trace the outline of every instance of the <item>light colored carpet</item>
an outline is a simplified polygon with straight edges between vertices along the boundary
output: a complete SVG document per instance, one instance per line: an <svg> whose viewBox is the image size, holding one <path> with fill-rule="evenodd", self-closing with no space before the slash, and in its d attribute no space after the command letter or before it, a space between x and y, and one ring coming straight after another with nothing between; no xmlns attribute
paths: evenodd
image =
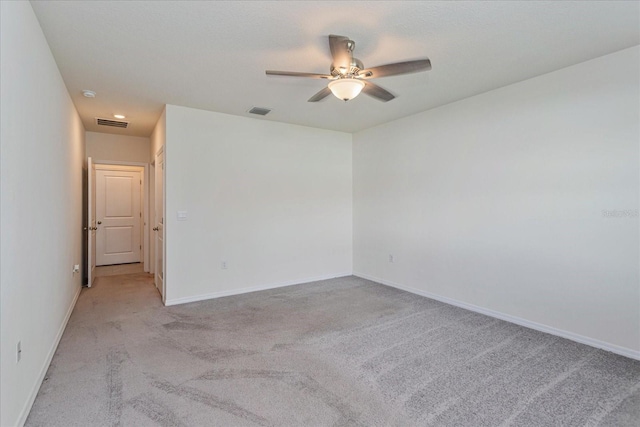
<svg viewBox="0 0 640 427"><path fill-rule="evenodd" d="M343 278L164 308L148 274L100 277L93 288L83 290L29 417L27 426L497 426L639 426L640 417L640 362L353 277Z"/></svg>

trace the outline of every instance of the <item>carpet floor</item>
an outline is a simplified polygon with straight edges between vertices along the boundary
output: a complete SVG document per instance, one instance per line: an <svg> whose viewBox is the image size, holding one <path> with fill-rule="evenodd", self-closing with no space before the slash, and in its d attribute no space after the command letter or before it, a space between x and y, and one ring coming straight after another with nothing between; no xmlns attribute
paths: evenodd
<svg viewBox="0 0 640 427"><path fill-rule="evenodd" d="M148 274L100 277L92 288L83 290L25 425L34 426L486 426L640 426L640 362L355 277L348 277L164 308Z"/></svg>

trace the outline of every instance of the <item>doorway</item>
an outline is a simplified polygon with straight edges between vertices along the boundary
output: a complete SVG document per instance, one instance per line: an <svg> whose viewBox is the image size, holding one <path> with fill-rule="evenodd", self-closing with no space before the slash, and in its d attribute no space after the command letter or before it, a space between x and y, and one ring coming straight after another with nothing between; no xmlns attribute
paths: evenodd
<svg viewBox="0 0 640 427"><path fill-rule="evenodd" d="M155 272L154 277L154 283L161 295L163 303L166 301L166 292L164 276L165 269L164 260L165 256L164 233L164 186L165 172L164 149L162 146L156 154L154 162L154 222L155 226L153 227L154 235L154 268Z"/></svg>
<svg viewBox="0 0 640 427"><path fill-rule="evenodd" d="M102 161L93 161L89 160L88 209L92 217L89 221L88 287L92 285L95 274L93 266L106 271L114 269L119 270L121 266L127 264L134 268L137 264L142 271L149 272L149 219L148 164L143 163Z"/></svg>

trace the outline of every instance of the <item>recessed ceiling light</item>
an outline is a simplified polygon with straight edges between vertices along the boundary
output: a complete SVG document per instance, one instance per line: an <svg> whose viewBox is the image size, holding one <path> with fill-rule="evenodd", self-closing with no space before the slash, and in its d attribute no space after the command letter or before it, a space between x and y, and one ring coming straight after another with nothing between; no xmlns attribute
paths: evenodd
<svg viewBox="0 0 640 427"><path fill-rule="evenodd" d="M95 98L96 94L96 92L91 90L83 90L83 95L88 98Z"/></svg>
<svg viewBox="0 0 640 427"><path fill-rule="evenodd" d="M114 116L113 114L114 118L121 119L125 119L126 117L124 115L118 114L114 114Z"/></svg>

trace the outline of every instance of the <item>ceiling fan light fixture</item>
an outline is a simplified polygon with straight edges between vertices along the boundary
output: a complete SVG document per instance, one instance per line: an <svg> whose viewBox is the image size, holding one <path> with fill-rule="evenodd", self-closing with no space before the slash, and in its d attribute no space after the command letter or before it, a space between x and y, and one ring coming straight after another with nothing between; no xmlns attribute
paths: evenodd
<svg viewBox="0 0 640 427"><path fill-rule="evenodd" d="M342 100L348 101L358 96L364 87L365 83L359 79L349 78L341 78L343 79L332 80L328 85L329 88L333 94L333 95Z"/></svg>

